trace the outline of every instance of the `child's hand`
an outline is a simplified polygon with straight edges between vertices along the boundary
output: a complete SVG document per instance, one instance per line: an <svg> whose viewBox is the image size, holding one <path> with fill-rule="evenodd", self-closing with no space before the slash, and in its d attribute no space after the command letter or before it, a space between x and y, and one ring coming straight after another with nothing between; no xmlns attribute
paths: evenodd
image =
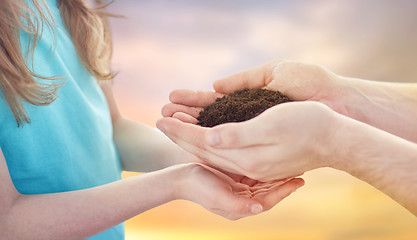
<svg viewBox="0 0 417 240"><path fill-rule="evenodd" d="M283 199L300 187L304 185L304 180L299 178L287 179L286 180L264 183L235 175L229 175L207 166L200 164L189 164L184 167L185 172L183 180L179 186L177 193L178 198L192 201L202 206L211 212L219 215L231 220L236 220L248 216L255 215L270 209Z"/></svg>

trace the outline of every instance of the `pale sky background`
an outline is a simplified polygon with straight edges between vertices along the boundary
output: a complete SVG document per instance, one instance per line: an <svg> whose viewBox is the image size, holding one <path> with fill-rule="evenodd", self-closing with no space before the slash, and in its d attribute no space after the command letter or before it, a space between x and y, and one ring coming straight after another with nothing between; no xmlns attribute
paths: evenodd
<svg viewBox="0 0 417 240"><path fill-rule="evenodd" d="M114 67L119 73L115 81L115 96L124 115L152 126L160 116L160 109L168 100L169 92L182 87L197 90L211 90L212 81L265 63L275 59L288 59L320 64L341 75L383 81L417 82L417 1L407 0L362 0L336 1L332 0L266 1L232 0L195 1L155 0L151 1L117 0L109 9L114 13L124 15L126 19L112 19L111 24L114 35ZM306 186L267 213L252 218L231 222L218 217L191 203L177 201L144 213L127 222L128 239L231 239L327 239L331 240L386 239L417 239L416 218L388 197L366 184L346 174L330 169L314 170L305 175Z"/></svg>
<svg viewBox="0 0 417 240"><path fill-rule="evenodd" d="M278 1L253 1L245 0L223 1L176 1L164 0L148 1L120 0L112 4L111 11L124 15L126 19L116 19L112 21L115 47L114 60L114 69L120 72L116 82L116 91L123 102L151 102L158 106L165 102L170 91L179 88L185 88L211 90L211 85L214 80L260 65L275 59L288 59L320 64L341 75L384 81L415 81L417 77L416 63L417 57L417 1L407 0L392 1L370 0L335 1L330 0Z"/></svg>

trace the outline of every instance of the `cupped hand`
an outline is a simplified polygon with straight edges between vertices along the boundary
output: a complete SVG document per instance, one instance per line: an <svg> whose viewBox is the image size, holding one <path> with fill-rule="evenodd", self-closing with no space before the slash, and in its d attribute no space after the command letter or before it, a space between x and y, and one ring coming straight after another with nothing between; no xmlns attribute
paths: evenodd
<svg viewBox="0 0 417 240"><path fill-rule="evenodd" d="M295 102L286 103L270 108L256 118L240 123L227 123L211 128L205 128L170 117L164 118L157 122L157 127L178 145L212 165L230 172L235 173L259 180L268 181L296 176L312 169L329 166L332 154L337 147L335 142L332 138L336 136L334 122L339 114L336 113L323 104L311 101Z"/></svg>
<svg viewBox="0 0 417 240"><path fill-rule="evenodd" d="M318 65L309 64L285 60L277 60L253 69L248 70L223 79L217 80L213 85L216 92L195 91L187 90L175 90L170 95L170 103L164 106L161 113L165 117L174 117L186 122L197 123L196 119L203 108L214 102L216 98L229 94L237 90L245 88L264 88L279 91L286 95L291 99L297 101L304 101L309 100L323 103L335 111L348 116L349 114L345 107L345 97L349 89L345 79Z"/></svg>
<svg viewBox="0 0 417 240"><path fill-rule="evenodd" d="M304 180L300 178L292 178L269 182L260 182L249 178L227 173L203 164L189 164L185 179L185 184L182 184L178 192L180 198L192 201L202 206L211 212L231 220L236 220L245 217L258 214L270 209L300 187L304 185Z"/></svg>
<svg viewBox="0 0 417 240"><path fill-rule="evenodd" d="M296 101L303 101L307 100L324 101L328 99L333 103L334 98L338 96L335 92L341 79L335 74L323 67L317 65L285 60L277 60L261 66L216 81L213 85L216 92L224 94L229 94L239 89L246 88L252 89L257 88L265 88L271 90L279 91Z"/></svg>

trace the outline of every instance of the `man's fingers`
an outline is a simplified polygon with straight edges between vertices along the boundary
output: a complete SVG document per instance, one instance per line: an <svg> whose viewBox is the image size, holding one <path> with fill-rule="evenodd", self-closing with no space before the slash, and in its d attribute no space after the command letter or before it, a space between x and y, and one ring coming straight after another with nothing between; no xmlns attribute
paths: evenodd
<svg viewBox="0 0 417 240"><path fill-rule="evenodd" d="M177 119L185 123L196 124L198 123L198 120L192 116L182 112L176 112L172 117Z"/></svg>
<svg viewBox="0 0 417 240"><path fill-rule="evenodd" d="M209 105L214 102L217 98L224 96L223 94L213 92L203 91L195 91L183 89L181 90L176 90L170 93L169 99L172 103L189 106L192 107L198 107L203 108Z"/></svg>
<svg viewBox="0 0 417 240"><path fill-rule="evenodd" d="M167 136L173 141L185 150L193 154L212 165L233 173L241 174L242 172L241 168L234 163L226 159L219 155L215 154L211 148L205 144L204 139L205 133L208 129L196 125L182 122L180 120L173 118L164 118L157 121L157 127Z"/></svg>
<svg viewBox="0 0 417 240"><path fill-rule="evenodd" d="M236 123L228 123L219 125L212 128L207 128L191 124L185 125L175 121L172 118L168 117L162 119L157 122L157 127L166 134L171 137L174 136L183 140L200 148L207 148L208 146L220 149L227 149L240 148L261 145L266 145L272 143L274 139L268 139L264 136L268 136L271 130L271 126L267 124L258 125L257 120L259 117L244 122ZM186 123L196 123L197 120L180 112L174 113L176 118Z"/></svg>
<svg viewBox="0 0 417 240"><path fill-rule="evenodd" d="M162 116L165 117L172 117L175 113L180 112L182 112L192 116L196 119L199 115L202 108L196 107L191 107L179 104L170 103L163 106L163 107L161 111Z"/></svg>
<svg viewBox="0 0 417 240"><path fill-rule="evenodd" d="M244 122L236 123L228 123L216 126L212 128L207 130L205 134L205 141L209 146L220 149L231 149L235 148L238 149L246 147L251 147L261 145L267 145L273 143L274 139L266 137L264 136L270 136L271 126L263 124L258 124L256 119L260 117L259 115L258 117Z"/></svg>
<svg viewBox="0 0 417 240"><path fill-rule="evenodd" d="M243 172L240 167L237 167L235 163L230 161L229 161L221 156L215 154L215 153L196 147L196 146L174 136L171 136L167 135L170 139L174 141L175 143L188 152L196 156L201 160L207 163L211 166L219 169L223 169L225 171L236 174L241 175Z"/></svg>
<svg viewBox="0 0 417 240"><path fill-rule="evenodd" d="M258 131L261 127L252 129L240 127L240 128L227 129L224 133L220 132L222 136L221 139L222 142L216 145L210 146L214 140L209 138L210 134L214 129L206 128L192 124L186 123L174 118L163 118L157 122L157 127L169 137L173 141L185 150L195 155L204 161L214 166L229 172L244 175L255 178L249 170L252 166L256 166L256 160L261 155L268 154L272 155L276 152L266 144L274 139L265 139L264 134L254 137L253 132ZM237 125L243 123L232 123Z"/></svg>
<svg viewBox="0 0 417 240"><path fill-rule="evenodd" d="M167 117L168 118L163 118L157 121L156 126L170 138L172 137L176 139L181 139L187 142L191 143L197 147L203 149L205 148L204 138L207 128L201 127L196 125L184 123L175 118L171 118Z"/></svg>

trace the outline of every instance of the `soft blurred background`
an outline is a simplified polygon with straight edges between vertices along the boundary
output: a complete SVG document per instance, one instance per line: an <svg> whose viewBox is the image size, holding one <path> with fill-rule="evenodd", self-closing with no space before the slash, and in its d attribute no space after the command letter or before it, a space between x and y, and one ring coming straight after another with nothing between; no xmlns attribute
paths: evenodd
<svg viewBox="0 0 417 240"><path fill-rule="evenodd" d="M342 1L330 0L272 1L229 0L195 1L157 0L117 0L109 9L114 13L125 15L126 19L112 19L111 24L114 35L114 67L119 73L115 83L115 93L122 112L128 117L152 126L160 116L160 109L168 100L169 93L174 89L187 88L197 90L212 90L211 85L214 80L260 65L275 59L289 59L320 64L341 75L383 81L416 82L417 75L417 1L361 0ZM417 239L417 219L398 204L371 186L356 179L345 173L330 169L320 169L305 174L306 185L268 212L257 216L232 222L211 214L193 203L182 201L175 201L149 211L127 221L127 240L140 239L313 239L345 240L380 239ZM134 174L125 172L124 178Z"/></svg>

